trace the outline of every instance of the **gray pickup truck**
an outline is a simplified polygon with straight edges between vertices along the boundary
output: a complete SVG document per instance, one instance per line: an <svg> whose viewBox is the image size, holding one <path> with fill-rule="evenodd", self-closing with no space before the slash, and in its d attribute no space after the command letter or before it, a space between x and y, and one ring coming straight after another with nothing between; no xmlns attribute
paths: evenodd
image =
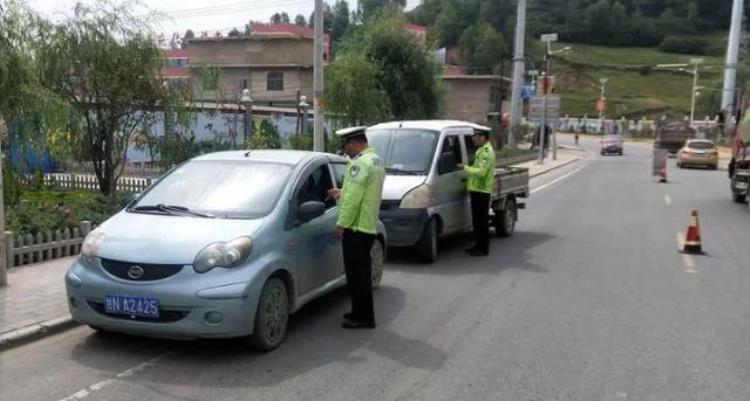
<svg viewBox="0 0 750 401"><path fill-rule="evenodd" d="M470 205L464 172L458 169L458 163L470 164L474 156L474 147L470 138L475 131L486 131L490 128L467 122L459 121L428 120L384 123L368 128L367 135L370 144L385 161L386 173L380 217L386 228L390 246L401 247L413 247L421 259L427 262L434 262L438 256L438 238L470 232L472 227ZM509 236L513 233L518 216L518 209L524 208L523 199L529 197L529 174L527 169L509 167L496 169L496 183L491 199L490 219L498 236Z"/></svg>

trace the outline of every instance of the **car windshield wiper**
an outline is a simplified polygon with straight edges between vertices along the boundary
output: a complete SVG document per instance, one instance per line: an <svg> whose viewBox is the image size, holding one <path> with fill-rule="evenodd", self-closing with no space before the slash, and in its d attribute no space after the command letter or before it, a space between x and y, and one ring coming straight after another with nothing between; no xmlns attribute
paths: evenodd
<svg viewBox="0 0 750 401"><path fill-rule="evenodd" d="M421 173L420 171L412 171L400 169L393 167L386 167L385 169L387 173L401 174L404 175L417 175Z"/></svg>
<svg viewBox="0 0 750 401"><path fill-rule="evenodd" d="M164 213L169 214L179 213L186 214L198 217L210 218L214 218L215 216L211 214L203 213L192 211L188 208L183 206L171 205L158 204L156 205L149 205L137 206L131 210L138 211L159 211Z"/></svg>

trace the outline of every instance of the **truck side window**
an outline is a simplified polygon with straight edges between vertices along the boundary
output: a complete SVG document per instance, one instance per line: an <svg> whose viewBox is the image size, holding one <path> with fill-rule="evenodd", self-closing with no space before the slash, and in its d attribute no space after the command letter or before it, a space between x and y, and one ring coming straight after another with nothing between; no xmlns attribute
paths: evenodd
<svg viewBox="0 0 750 401"><path fill-rule="evenodd" d="M451 164L450 168L443 171L443 174L457 171L457 165L461 160L461 150L459 140L457 136L448 136L444 138L441 149L441 162L449 154L453 161Z"/></svg>
<svg viewBox="0 0 750 401"><path fill-rule="evenodd" d="M468 161L469 162L465 164L472 164L474 163L476 148L473 143L471 137L471 135L466 135L462 138L464 138L467 152Z"/></svg>

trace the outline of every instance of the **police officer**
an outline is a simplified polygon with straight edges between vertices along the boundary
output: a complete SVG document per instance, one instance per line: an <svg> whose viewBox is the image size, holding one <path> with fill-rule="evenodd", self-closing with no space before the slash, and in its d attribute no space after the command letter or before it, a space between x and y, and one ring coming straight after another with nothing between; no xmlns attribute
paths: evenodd
<svg viewBox="0 0 750 401"><path fill-rule="evenodd" d="M482 130L476 129L471 139L476 149L474 163L470 166L459 165L464 171L467 178L467 188L470 195L471 204L474 245L466 250L470 256L487 256L489 252L489 213L490 195L493 189L495 164L496 163L495 152L489 140L489 130Z"/></svg>
<svg viewBox="0 0 750 401"><path fill-rule="evenodd" d="M382 161L368 143L365 133L366 127L353 127L335 132L344 141L345 151L350 159L341 191L334 189L330 190L328 196L339 199L339 216L336 224L335 235L342 239L343 253L348 290L351 298L351 312L345 315L342 327L350 329L375 328L375 323L371 281L372 270L370 253L375 237L385 175L385 171Z"/></svg>

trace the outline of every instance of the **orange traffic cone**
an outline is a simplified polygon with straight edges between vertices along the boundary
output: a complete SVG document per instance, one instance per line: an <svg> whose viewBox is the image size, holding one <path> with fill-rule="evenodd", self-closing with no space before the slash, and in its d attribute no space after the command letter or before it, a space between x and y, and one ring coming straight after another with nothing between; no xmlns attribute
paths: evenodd
<svg viewBox="0 0 750 401"><path fill-rule="evenodd" d="M684 253L698 254L702 254L701 238L700 233L698 216L698 212L694 210L691 215L691 222L689 228L688 226L685 242L683 249Z"/></svg>
<svg viewBox="0 0 750 401"><path fill-rule="evenodd" d="M666 183L667 181L667 173L666 166L665 166L661 168L660 173L660 183Z"/></svg>

